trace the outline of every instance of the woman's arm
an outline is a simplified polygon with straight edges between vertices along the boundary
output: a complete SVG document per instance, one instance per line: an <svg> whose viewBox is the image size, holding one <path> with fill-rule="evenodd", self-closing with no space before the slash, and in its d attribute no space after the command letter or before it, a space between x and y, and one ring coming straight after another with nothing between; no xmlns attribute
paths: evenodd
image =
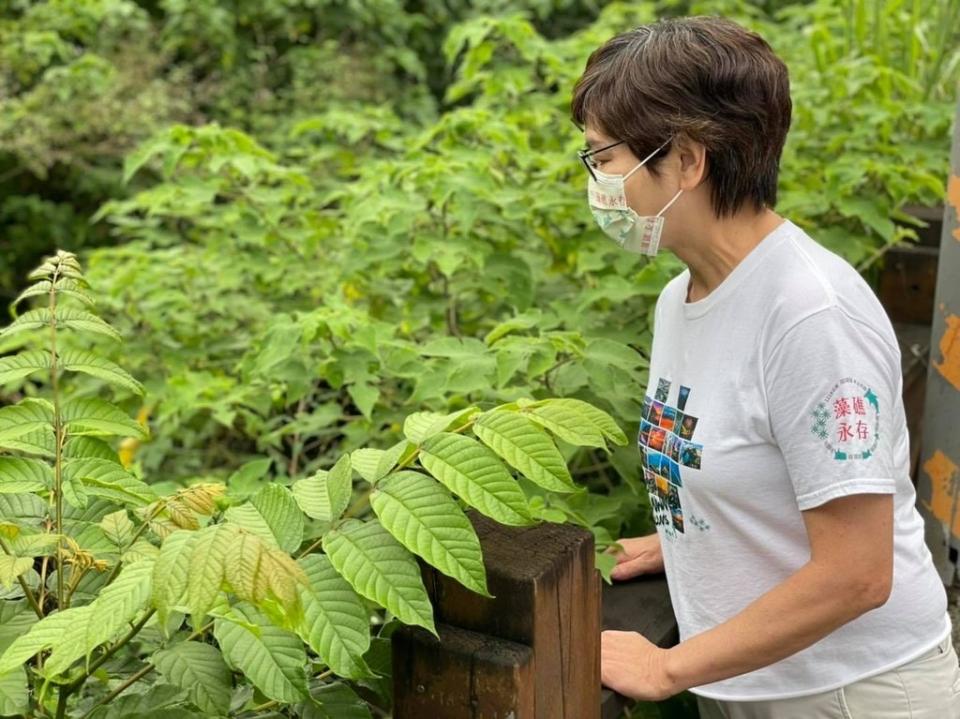
<svg viewBox="0 0 960 719"><path fill-rule="evenodd" d="M664 669L673 693L746 673L774 663L810 646L846 623L886 602L891 589L893 566L893 494L859 494L835 499L802 513L811 544L811 560L783 582L757 599L729 620L666 651Z"/></svg>

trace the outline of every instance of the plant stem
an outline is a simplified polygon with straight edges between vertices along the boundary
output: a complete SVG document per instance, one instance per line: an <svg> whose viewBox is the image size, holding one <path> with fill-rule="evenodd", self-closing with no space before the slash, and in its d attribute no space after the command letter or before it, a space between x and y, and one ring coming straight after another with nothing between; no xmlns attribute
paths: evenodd
<svg viewBox="0 0 960 719"><path fill-rule="evenodd" d="M50 371L54 410L53 415L53 424L55 440L54 484L56 506L55 511L56 531L58 536L57 547L57 603L60 608L64 607L63 556L63 515L62 460L63 430L60 413L57 356L56 286L58 281L59 263L52 276L49 298L51 341L51 366Z"/></svg>

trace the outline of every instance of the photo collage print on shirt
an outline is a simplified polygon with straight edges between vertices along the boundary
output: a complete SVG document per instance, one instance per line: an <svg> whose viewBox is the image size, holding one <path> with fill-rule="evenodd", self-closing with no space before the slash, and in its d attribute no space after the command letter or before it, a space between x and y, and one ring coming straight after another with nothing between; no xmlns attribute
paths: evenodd
<svg viewBox="0 0 960 719"><path fill-rule="evenodd" d="M684 517L679 490L682 486L681 466L698 471L701 466L703 446L693 441L699 418L684 412L690 392L690 387L680 386L676 405L668 404L671 382L659 377L654 398L646 395L643 402L642 417L638 439L638 447L641 458L643 476L648 489L655 523L663 527L667 535L674 536L677 532L684 533ZM702 520L690 518L690 522L703 531L709 528Z"/></svg>

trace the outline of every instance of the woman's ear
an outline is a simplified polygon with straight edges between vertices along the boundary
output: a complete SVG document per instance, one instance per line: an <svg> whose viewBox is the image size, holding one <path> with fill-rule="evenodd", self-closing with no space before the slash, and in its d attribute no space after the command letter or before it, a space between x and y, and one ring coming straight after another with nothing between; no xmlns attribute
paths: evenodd
<svg viewBox="0 0 960 719"><path fill-rule="evenodd" d="M707 158L706 149L703 144L684 135L679 135L675 141L676 150L679 155L679 169L680 189L687 191L693 190L706 180L707 174Z"/></svg>

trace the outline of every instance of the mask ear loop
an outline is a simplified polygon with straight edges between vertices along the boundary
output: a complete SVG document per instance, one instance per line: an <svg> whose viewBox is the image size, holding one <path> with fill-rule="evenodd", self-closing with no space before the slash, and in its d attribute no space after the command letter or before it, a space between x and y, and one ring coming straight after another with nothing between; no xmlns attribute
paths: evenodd
<svg viewBox="0 0 960 719"><path fill-rule="evenodd" d="M662 216L674 203L679 197L684 190L680 189L661 211L655 216L659 217Z"/></svg>
<svg viewBox="0 0 960 719"><path fill-rule="evenodd" d="M637 170L645 164L654 156L668 144L672 141L673 137L671 137L659 147L638 163L639 164L623 177L624 182L628 178Z"/></svg>

